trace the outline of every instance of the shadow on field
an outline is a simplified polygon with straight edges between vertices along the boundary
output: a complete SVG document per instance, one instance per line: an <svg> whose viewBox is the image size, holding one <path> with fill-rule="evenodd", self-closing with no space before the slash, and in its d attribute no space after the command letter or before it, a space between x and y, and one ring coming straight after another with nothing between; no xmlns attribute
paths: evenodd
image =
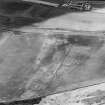
<svg viewBox="0 0 105 105"><path fill-rule="evenodd" d="M7 3L7 4L5 3L4 5L0 5L0 24L2 28L6 28L6 27L10 28L14 28L14 27L16 28L28 25L31 25L32 23L36 23L44 21L50 18L56 17L67 13L73 11L73 10L61 8L58 8L44 5L36 4L28 3L20 2L22 3L18 3L12 2L14 3ZM20 15L25 11L27 12L27 8L30 8L33 4L34 6L34 7L29 13L28 11L27 16L23 17ZM15 17L16 12L17 14Z"/></svg>
<svg viewBox="0 0 105 105"><path fill-rule="evenodd" d="M5 2L1 3L0 1L0 26L1 30L7 28L16 28L28 25L32 25L30 24L35 23L42 22L50 18L56 17L62 15L63 15L69 12L79 12L79 9L78 11L76 10L64 8L60 8L44 5L37 4L29 2L25 2L21 1L22 2ZM105 5L104 2L103 5L101 1L100 4L95 4L95 2L93 2L92 6L95 8L101 8L105 7ZM27 15L25 17L23 16L20 15L26 11L27 12L28 7L29 8L31 8L31 6L33 6L34 4L34 6L33 10L32 8L30 12L26 13ZM6 15L8 14L9 16Z"/></svg>

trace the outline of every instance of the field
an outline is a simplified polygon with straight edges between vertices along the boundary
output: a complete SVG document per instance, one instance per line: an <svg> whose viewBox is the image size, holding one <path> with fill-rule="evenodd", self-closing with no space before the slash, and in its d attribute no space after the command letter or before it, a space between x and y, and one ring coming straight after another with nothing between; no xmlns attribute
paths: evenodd
<svg viewBox="0 0 105 105"><path fill-rule="evenodd" d="M17 24L11 23L6 23L5 25L1 19L1 28L0 51L0 102L9 102L17 100L18 101L23 100L27 100L39 97L43 97L54 94L59 93L66 91L70 91L78 88L88 86L105 82L105 24L105 16L104 12L101 13L100 11L95 9L89 12L79 12L67 11L64 9L56 9L52 8L48 9L48 7L44 7L44 12L41 10L36 11L39 16L36 15L36 22L25 25L17 26ZM38 22L37 20L41 16L42 20ZM7 30L2 30L2 28ZM47 12L45 12L47 8Z"/></svg>

